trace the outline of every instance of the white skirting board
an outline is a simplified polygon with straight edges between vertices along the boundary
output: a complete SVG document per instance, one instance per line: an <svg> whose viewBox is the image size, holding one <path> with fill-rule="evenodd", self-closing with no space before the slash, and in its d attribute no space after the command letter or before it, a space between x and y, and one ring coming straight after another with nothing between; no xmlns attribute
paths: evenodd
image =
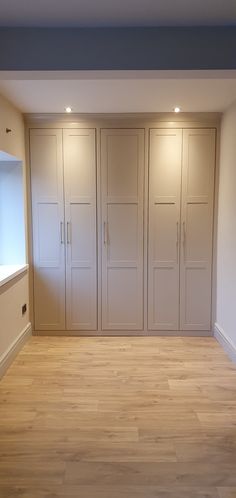
<svg viewBox="0 0 236 498"><path fill-rule="evenodd" d="M81 330L33 330L31 335L42 336L62 336L66 337L75 336L79 337L82 336L103 337L107 337L111 336L114 337L127 336L134 337L138 336L147 337L153 336L168 337L208 337L213 335L213 331L167 331L135 330L98 330L94 331L86 330L87 331Z"/></svg>
<svg viewBox="0 0 236 498"><path fill-rule="evenodd" d="M15 357L19 352L31 334L31 325L29 322L27 325L20 333L17 337L4 354L0 356L0 380L13 361Z"/></svg>
<svg viewBox="0 0 236 498"><path fill-rule="evenodd" d="M235 364L236 362L236 348L235 346L225 332L219 325L220 324L215 323L214 330L214 335L217 340L222 346L230 358Z"/></svg>

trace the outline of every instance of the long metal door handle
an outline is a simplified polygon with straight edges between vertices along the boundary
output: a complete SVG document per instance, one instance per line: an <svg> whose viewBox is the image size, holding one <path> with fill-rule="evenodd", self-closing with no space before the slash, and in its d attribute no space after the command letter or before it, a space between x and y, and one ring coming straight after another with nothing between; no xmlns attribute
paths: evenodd
<svg viewBox="0 0 236 498"><path fill-rule="evenodd" d="M61 220L60 225L60 241L62 245L64 242L64 224Z"/></svg>
<svg viewBox="0 0 236 498"><path fill-rule="evenodd" d="M184 262L186 259L186 225L184 220L183 225L183 246L184 258Z"/></svg>
<svg viewBox="0 0 236 498"><path fill-rule="evenodd" d="M67 244L70 244L71 243L70 236L70 222L67 221Z"/></svg>
<svg viewBox="0 0 236 498"><path fill-rule="evenodd" d="M176 246L177 250L176 248L177 254L177 263L178 263L179 247L179 223L177 220L176 225Z"/></svg>
<svg viewBox="0 0 236 498"><path fill-rule="evenodd" d="M103 242L105 246L107 242L106 235L106 223L104 220L103 227Z"/></svg>

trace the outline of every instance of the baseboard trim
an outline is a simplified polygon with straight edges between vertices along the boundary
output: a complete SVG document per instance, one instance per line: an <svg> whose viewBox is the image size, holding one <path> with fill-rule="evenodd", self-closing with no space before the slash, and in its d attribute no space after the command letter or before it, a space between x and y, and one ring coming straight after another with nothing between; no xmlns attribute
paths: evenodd
<svg viewBox="0 0 236 498"><path fill-rule="evenodd" d="M47 336L82 337L86 336L99 337L105 337L109 336L114 337L131 336L135 337L138 336L148 337L152 336L171 337L208 337L213 335L211 331L178 331L170 331L168 330L164 331L144 330L140 331L134 330L99 330L95 331L85 330L87 331L81 330L35 330L32 335L41 336Z"/></svg>
<svg viewBox="0 0 236 498"><path fill-rule="evenodd" d="M20 333L17 337L4 354L0 356L0 380L3 375L4 375L16 356L19 352L31 334L31 325L29 322L27 325Z"/></svg>
<svg viewBox="0 0 236 498"><path fill-rule="evenodd" d="M214 330L214 335L217 340L221 345L230 358L235 364L236 362L236 348L235 346L225 332L219 325L220 324L215 323Z"/></svg>

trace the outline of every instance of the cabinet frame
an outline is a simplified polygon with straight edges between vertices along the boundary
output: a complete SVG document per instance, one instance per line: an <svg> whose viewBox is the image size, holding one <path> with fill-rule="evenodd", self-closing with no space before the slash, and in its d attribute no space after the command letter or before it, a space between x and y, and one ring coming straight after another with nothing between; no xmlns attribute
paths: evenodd
<svg viewBox="0 0 236 498"><path fill-rule="evenodd" d="M55 128L30 130L30 152L32 160L31 170L32 174L31 182L32 194L33 230L34 296L39 305L35 309L35 322L40 330L68 330L74 329L97 330L97 217L96 194L96 140L95 129L73 129L69 131ZM79 298L82 290L82 300L85 292L85 298L81 305ZM83 142L83 148L78 148L79 142ZM71 149L67 145L71 139ZM75 229L81 227L80 233ZM86 245L82 239L86 237ZM43 236L39 238L42 231ZM49 255L47 260L45 254Z"/></svg>
<svg viewBox="0 0 236 498"><path fill-rule="evenodd" d="M218 197L219 159L219 134L221 113L182 113L177 116L172 113L148 113L134 114L101 114L79 115L73 114L73 124L71 121L71 117L64 114L59 115L51 114L37 114L25 116L26 123L27 177L27 185L29 205L29 231L32 223L31 204L30 172L28 147L29 145L29 130L35 128L62 128L66 129L75 128L96 128L97 144L97 151L100 151L100 132L101 128L135 128L139 127L145 129L145 162L144 201L144 328L140 331L125 331L120 330L112 331L108 330L104 333L101 329L101 290L100 286L101 276L101 232L98 228L98 328L96 331L89 330L85 331L69 331L64 330L58 331L39 331L35 330L33 319L33 283L32 260L32 242L30 238L29 242L30 284L31 318L32 319L34 334L45 335L72 335L76 336L91 335L154 335L158 336L162 335L169 336L175 335L184 336L206 336L213 335L213 328L215 320L216 286L216 253L213 249L216 247L217 227L216 216ZM213 235L212 285L212 326L210 331L175 330L171 331L166 330L152 331L147 329L147 294L146 290L147 286L147 242L148 206L147 191L149 178L148 177L148 137L150 128L163 128L170 129L174 127L183 129L190 128L216 128L216 156L214 202ZM102 222L101 211L100 186L100 158L98 152L97 155L97 217L98 227L100 227Z"/></svg>

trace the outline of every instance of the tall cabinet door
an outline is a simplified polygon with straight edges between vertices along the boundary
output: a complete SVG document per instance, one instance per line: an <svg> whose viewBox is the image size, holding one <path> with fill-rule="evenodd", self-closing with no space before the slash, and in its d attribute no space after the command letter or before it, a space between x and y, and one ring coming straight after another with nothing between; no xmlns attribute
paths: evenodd
<svg viewBox="0 0 236 498"><path fill-rule="evenodd" d="M95 129L69 129L63 131L64 155L65 199L66 241L66 319L67 329L88 330L95 330L97 326L97 267L96 244L96 170L95 147Z"/></svg>
<svg viewBox="0 0 236 498"><path fill-rule="evenodd" d="M65 330L65 276L64 213L63 184L62 137L62 131L51 129L35 129L30 131L30 151L31 173L32 199L33 239L34 285L34 298L35 330Z"/></svg>
<svg viewBox="0 0 236 498"><path fill-rule="evenodd" d="M141 330L143 326L143 186L144 164L144 130L138 129L104 129L101 133L101 158L102 180L102 263L102 329L107 330Z"/></svg>
<svg viewBox="0 0 236 498"><path fill-rule="evenodd" d="M180 240L180 207L182 148L182 130L174 129L151 129L150 134L149 176L149 214L148 257L148 329L153 330L179 330L179 262Z"/></svg>
<svg viewBox="0 0 236 498"><path fill-rule="evenodd" d="M215 129L194 129L183 131L183 169L182 192L182 241L180 283L181 330L210 330L211 324L211 288L212 254L213 208L215 158Z"/></svg>

